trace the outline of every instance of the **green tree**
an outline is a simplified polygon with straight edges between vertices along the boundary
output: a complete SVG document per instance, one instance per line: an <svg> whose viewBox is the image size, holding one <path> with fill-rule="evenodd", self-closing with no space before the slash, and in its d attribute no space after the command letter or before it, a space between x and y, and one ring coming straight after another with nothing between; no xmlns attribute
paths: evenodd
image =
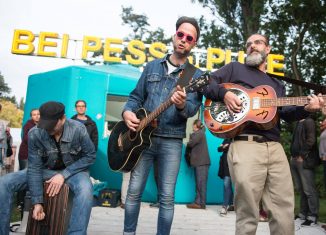
<svg viewBox="0 0 326 235"><path fill-rule="evenodd" d="M129 36L125 38L125 40L129 40L136 39L140 40L146 43L151 43L156 41L161 42L167 44L171 42L172 41L170 37L165 37L165 34L163 29L159 27L153 31L149 29L150 25L148 22L148 18L144 13L140 14L134 13L134 11L132 7L126 7L122 6L122 11L121 18L122 16L123 25L127 25L128 26L132 29L133 33L134 34L129 34Z"/></svg>
<svg viewBox="0 0 326 235"><path fill-rule="evenodd" d="M0 102L2 106L2 110L0 113L0 118L9 122L9 126L15 128L21 128L22 126L23 115L23 111L17 108L17 106L13 103L7 100L5 100L1 99Z"/></svg>
<svg viewBox="0 0 326 235"><path fill-rule="evenodd" d="M274 1L268 0L269 11L265 16L265 21L263 24L263 28L270 37L274 49L285 55L285 71L287 75L295 79L311 82L318 84L325 84L326 72L325 64L326 56L326 7L324 1L316 0L282 0ZM310 93L310 91L299 86L293 86L289 93L295 96L300 96L304 94Z"/></svg>
<svg viewBox="0 0 326 235"><path fill-rule="evenodd" d="M148 29L147 28L149 25L147 16L143 14L135 14L132 7L123 7L122 5L122 13L121 15L123 23L121 24L126 25L127 25L132 28L133 34L130 34L130 38L142 40L145 34L148 33Z"/></svg>
<svg viewBox="0 0 326 235"><path fill-rule="evenodd" d="M0 71L0 97L4 97L5 95L9 94L11 90L8 85L5 81L3 76Z"/></svg>
<svg viewBox="0 0 326 235"><path fill-rule="evenodd" d="M210 47L232 48L234 50L243 50L244 43L247 37L252 34L259 31L261 24L261 17L267 9L264 7L265 1L263 0L193 0L192 2L197 2L205 7L210 9L212 14L216 18L211 22L207 22L204 16L200 18L199 22L200 24L202 33L200 46L205 48Z"/></svg>
<svg viewBox="0 0 326 235"><path fill-rule="evenodd" d="M24 98L23 96L20 100L19 104L19 108L20 110L24 110L25 102L24 103Z"/></svg>

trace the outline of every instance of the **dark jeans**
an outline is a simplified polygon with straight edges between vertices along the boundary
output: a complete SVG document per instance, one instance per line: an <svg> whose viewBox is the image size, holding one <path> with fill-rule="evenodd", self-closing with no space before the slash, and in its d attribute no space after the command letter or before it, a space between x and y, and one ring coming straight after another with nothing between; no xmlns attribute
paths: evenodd
<svg viewBox="0 0 326 235"><path fill-rule="evenodd" d="M322 161L323 167L324 171L323 169L324 175L324 187L326 191L326 161L322 160L324 161Z"/></svg>
<svg viewBox="0 0 326 235"><path fill-rule="evenodd" d="M27 161L27 159L23 160L24 159L19 159L19 170L23 170L23 169L27 168L28 159Z"/></svg>
<svg viewBox="0 0 326 235"><path fill-rule="evenodd" d="M229 207L227 206L233 205L233 191L231 177L229 176L225 176L223 180L224 182L224 195L223 206L225 207Z"/></svg>
<svg viewBox="0 0 326 235"><path fill-rule="evenodd" d="M315 174L314 169L307 169L303 168L303 163L292 158L290 166L292 174L295 184L297 190L300 194L300 214L306 217L309 217L310 220L317 220L318 216L319 208L319 200L318 195L315 184Z"/></svg>
<svg viewBox="0 0 326 235"><path fill-rule="evenodd" d="M204 206L206 205L206 197L207 187L208 171L209 165L202 165L204 166L199 166L195 167L196 188L196 196L195 203L199 205Z"/></svg>

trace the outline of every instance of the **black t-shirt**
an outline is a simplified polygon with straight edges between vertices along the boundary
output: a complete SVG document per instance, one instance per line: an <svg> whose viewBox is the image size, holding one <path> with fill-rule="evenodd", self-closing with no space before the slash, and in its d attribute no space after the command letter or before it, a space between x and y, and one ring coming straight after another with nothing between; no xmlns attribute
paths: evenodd
<svg viewBox="0 0 326 235"><path fill-rule="evenodd" d="M63 161L63 158L60 145L61 136L58 142L56 140L54 136L52 136L53 139L57 148L58 152L58 157L53 168L51 169L56 170L61 170L65 168L65 165Z"/></svg>
<svg viewBox="0 0 326 235"><path fill-rule="evenodd" d="M269 76L265 73L256 68L245 65L238 62L232 62L215 71L211 74L211 78L210 83L204 91L204 95L208 98L214 101L223 101L224 96L227 91L225 88L220 86L219 84L224 83L234 83L242 86L246 88L251 89L261 85L269 85L275 90L277 97L281 97L285 96L285 88L281 81L278 80ZM291 106L286 106L278 109L278 114L280 118L288 122L299 120L308 116L309 113L305 111L303 107ZM263 136L270 140L275 141L280 141L280 122L271 129L267 130L263 130L259 129L255 126L249 125L243 130L241 134L254 134Z"/></svg>

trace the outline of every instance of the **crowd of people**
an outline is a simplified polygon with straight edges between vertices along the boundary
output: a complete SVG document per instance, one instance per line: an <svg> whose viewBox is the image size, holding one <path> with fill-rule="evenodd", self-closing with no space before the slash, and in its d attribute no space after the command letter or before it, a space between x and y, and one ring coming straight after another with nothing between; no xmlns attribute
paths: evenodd
<svg viewBox="0 0 326 235"><path fill-rule="evenodd" d="M157 126L151 137L151 146L143 152L134 169L123 177L123 181L124 235L132 235L136 234L142 196L151 167L156 163L158 202L157 235L170 235L174 214L175 187L181 160L183 140L186 136L186 120L197 113L202 103L203 96L215 101L223 101L230 113L239 113L242 109L242 102L236 94L224 88L223 83L235 83L250 89L260 85L270 85L279 97L285 96L285 85L278 80L266 74L266 59L271 50L268 37L258 33L249 36L245 43L247 57L244 64L232 62L211 73L209 84L197 92L187 93L179 81L186 78L178 78L183 71L190 67L188 56L199 40L200 30L198 23L194 18L182 16L177 20L173 40L173 52L147 63L134 90L130 94L122 113L123 120L131 131L136 131L141 121L134 112L142 107L150 112L156 109L163 101L170 99L173 105L158 117ZM259 213L263 209L267 214L271 234L294 234L294 191L292 175L301 198L300 212L296 217L303 220L302 224L307 226L318 222L318 197L314 183L314 170L321 159L326 169L325 119L321 124L322 133L318 157L315 127L311 113L318 111L325 104L322 96L308 95L305 107L291 106L279 108L276 115L286 122L298 121L295 129L291 146L291 160L290 165L280 140L280 120L270 129L261 129L254 125L248 125L235 137L224 141L218 149L222 154L218 175L224 180L224 198L220 216L226 216L229 210L236 210L236 234L255 234L259 220ZM53 101L44 103L37 109L31 110L31 118L23 127L23 140L19 155L20 171L0 177L0 226L0 234L9 234L10 211L14 193L28 188L33 206L32 216L36 220L43 220L45 216L43 205L43 180L50 184L46 192L51 197L56 196L65 182L74 193L71 217L67 234L86 234L92 206L92 187L88 170L95 160L98 141L98 131L95 123L86 113L86 100L77 100L75 104L76 114L69 120L65 114L65 107L62 103ZM206 209L207 182L210 160L204 127L201 120L195 120L188 144L191 149L190 165L194 167L196 188L196 196L193 203L186 205L192 209ZM190 79L196 80L204 73L195 67ZM1 163L6 150L3 140L0 137ZM0 134L6 129L6 125L0 121Z"/></svg>

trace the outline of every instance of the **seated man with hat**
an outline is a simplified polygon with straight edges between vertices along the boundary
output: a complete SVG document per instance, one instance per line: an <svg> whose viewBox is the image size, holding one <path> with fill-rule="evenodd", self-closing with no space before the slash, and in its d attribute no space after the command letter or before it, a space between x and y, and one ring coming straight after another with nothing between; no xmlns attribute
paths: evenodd
<svg viewBox="0 0 326 235"><path fill-rule="evenodd" d="M31 200L34 207L32 217L37 220L42 220L46 217L43 208L43 180L50 184L46 192L51 197L58 194L63 184L66 183L74 194L70 220L67 234L86 234L92 206L92 185L89 176L88 168L92 165L95 160L96 156L95 148L90 139L85 126L75 120L66 119L65 111L65 107L62 103L50 101L41 105L40 110L40 120L37 126L31 129L28 134L28 167L29 168L0 177L0 234L9 235L9 227L12 201L14 192L29 189L31 196Z"/></svg>

